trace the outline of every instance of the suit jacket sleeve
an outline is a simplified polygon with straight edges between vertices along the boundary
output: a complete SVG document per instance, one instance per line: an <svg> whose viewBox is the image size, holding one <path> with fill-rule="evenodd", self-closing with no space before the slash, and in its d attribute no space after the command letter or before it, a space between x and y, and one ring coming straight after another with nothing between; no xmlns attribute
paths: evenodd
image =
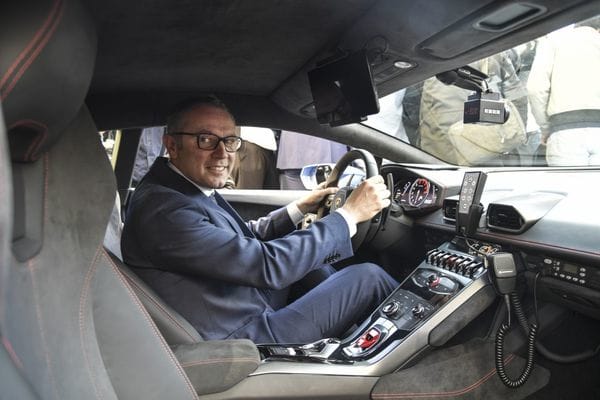
<svg viewBox="0 0 600 400"><path fill-rule="evenodd" d="M295 226L290 219L287 209L283 207L268 214L267 216L247 223L249 227L258 238L262 240L271 240L285 235L295 230Z"/></svg>
<svg viewBox="0 0 600 400"><path fill-rule="evenodd" d="M347 225L340 214L334 213L312 224L309 229L294 231L282 237L266 241L253 237L247 237L234 230L228 222L219 218L206 203L174 191L162 191L146 196L139 205L139 209L128 217L129 240L135 237L136 243L131 248L140 247L139 255L131 259L133 264L142 264L169 271L227 281L235 284L277 289L286 287L300 279L309 272L325 264L349 257L353 254ZM263 221L261 237L268 237L278 232L278 224L285 219L281 213L286 210L276 210L269 220ZM287 217L287 224L283 230L289 230L290 221ZM143 258L147 259L143 262L134 262Z"/></svg>

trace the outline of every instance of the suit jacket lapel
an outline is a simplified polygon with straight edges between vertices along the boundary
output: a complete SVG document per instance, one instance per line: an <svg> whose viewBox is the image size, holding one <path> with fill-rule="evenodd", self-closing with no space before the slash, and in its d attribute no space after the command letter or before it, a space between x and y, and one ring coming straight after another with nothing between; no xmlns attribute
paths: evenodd
<svg viewBox="0 0 600 400"><path fill-rule="evenodd" d="M217 203L222 209L226 211L227 216L233 220L235 224L239 226L244 234L251 237L255 237L253 233L248 227L241 217L239 215L231 206L219 193L215 191L214 194Z"/></svg>
<svg viewBox="0 0 600 400"><path fill-rule="evenodd" d="M167 164L168 160L163 157L159 157L152 166L150 172L147 176L151 179L157 180L162 185L171 188L198 200L203 202L209 207L214 209L229 222L233 229L249 237L256 237L253 233L242 219L232 207L215 191L216 204L195 186L170 168Z"/></svg>

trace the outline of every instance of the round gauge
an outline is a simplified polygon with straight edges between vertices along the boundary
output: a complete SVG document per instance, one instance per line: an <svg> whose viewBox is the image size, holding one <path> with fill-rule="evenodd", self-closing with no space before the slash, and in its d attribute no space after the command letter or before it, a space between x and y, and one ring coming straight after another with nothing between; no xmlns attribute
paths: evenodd
<svg viewBox="0 0 600 400"><path fill-rule="evenodd" d="M405 203L407 202L408 192L410 188L412 182L408 181L403 184L403 185L399 184L395 195L395 200L400 203Z"/></svg>
<svg viewBox="0 0 600 400"><path fill-rule="evenodd" d="M430 183L427 179L421 178L417 178L412 184L409 191L408 200L409 204L414 207L418 207L422 205L429 193L430 189Z"/></svg>

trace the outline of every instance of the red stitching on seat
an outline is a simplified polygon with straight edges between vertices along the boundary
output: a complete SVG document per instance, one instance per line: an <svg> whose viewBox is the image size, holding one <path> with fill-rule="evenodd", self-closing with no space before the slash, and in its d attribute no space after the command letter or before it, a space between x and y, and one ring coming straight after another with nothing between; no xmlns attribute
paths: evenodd
<svg viewBox="0 0 600 400"><path fill-rule="evenodd" d="M372 394L372 399L399 399L412 397L417 398L424 398L431 397L435 398L456 396L464 394L474 390L483 384L496 374L496 369L494 368L477 381L472 384L461 389L446 392L414 393L394 393L376 394ZM507 365L514 360L515 356L514 354L510 354L505 360L505 364Z"/></svg>
<svg viewBox="0 0 600 400"><path fill-rule="evenodd" d="M17 355L9 340L5 337L2 337L2 342L6 350L14 364L17 365L18 368L22 370L23 369L23 365L21 361Z"/></svg>
<svg viewBox="0 0 600 400"><path fill-rule="evenodd" d="M47 200L48 194L48 190L49 182L48 184L49 166L49 156L46 152L43 159L44 165L44 179L43 206L42 213L43 211L42 220L42 232L43 234L47 221L48 209Z"/></svg>
<svg viewBox="0 0 600 400"><path fill-rule="evenodd" d="M53 15L56 11L59 1L55 1L46 19L42 25L34 35L34 36L25 49L21 51L21 52L7 71L0 81L0 88L2 88L14 70L35 44L51 22Z"/></svg>
<svg viewBox="0 0 600 400"><path fill-rule="evenodd" d="M123 274L130 284L134 286L139 289L142 294L147 298L171 321L173 325L179 328L193 341L194 337L186 330L184 326L183 326L155 299L131 278L127 274Z"/></svg>
<svg viewBox="0 0 600 400"><path fill-rule="evenodd" d="M84 336L85 332L85 319L84 308L87 301L89 289L91 285L92 275L93 277L100 254L99 248L95 254L92 260L85 277L80 296L79 315L80 338L82 351L86 365L86 369L94 390L97 399L102 398L96 384L97 379L90 362L87 349L85 345L86 341Z"/></svg>
<svg viewBox="0 0 600 400"><path fill-rule="evenodd" d="M197 394L187 375L166 342L144 307L129 285L116 265L106 251L102 247L102 253L112 267L113 271L121 282L129 295L133 301L138 307L154 333L160 342L168 357L169 357L177 371L186 383L192 395L192 399L198 399Z"/></svg>
<svg viewBox="0 0 600 400"><path fill-rule="evenodd" d="M39 303L38 289L35 278L35 270L34 263L37 257L35 257L27 261L26 267L30 275L33 294L33 298L35 309L36 318L38 323L38 327L40 331L41 344L45 359L55 399L59 399L57 386L53 371L52 364L48 347L41 310ZM44 182L43 205L42 228L43 233L46 222L47 214L47 198L48 186L49 164L49 159L47 153L44 158Z"/></svg>
<svg viewBox="0 0 600 400"><path fill-rule="evenodd" d="M45 332L41 309L39 303L38 288L35 279L34 259L30 259L27 263L27 268L31 278L31 283L33 291L33 295L36 315L40 332L42 348L44 353L46 364L52 387L54 392L54 396L56 399L60 399L53 371L52 365Z"/></svg>
<svg viewBox="0 0 600 400"><path fill-rule="evenodd" d="M16 84L35 59L46 45L59 23L62 17L64 9L64 3L60 0L55 1L45 21L35 34L33 38L9 68L7 72L2 78L0 82L0 100L4 100L12 90ZM6 88L5 85L14 71L25 58L27 58L13 77Z"/></svg>
<svg viewBox="0 0 600 400"><path fill-rule="evenodd" d="M245 358L228 358L212 359L193 361L182 363L181 364L184 368L193 366L198 365L212 364L230 362L251 362L257 365L260 363L256 358L247 357Z"/></svg>
<svg viewBox="0 0 600 400"><path fill-rule="evenodd" d="M31 143L27 150L23 156L23 161L33 161L34 155L39 149L40 144L44 141L47 136L48 130L47 126L39 121L31 120L19 120L8 127L9 131L17 127L31 127L39 132L35 139Z"/></svg>

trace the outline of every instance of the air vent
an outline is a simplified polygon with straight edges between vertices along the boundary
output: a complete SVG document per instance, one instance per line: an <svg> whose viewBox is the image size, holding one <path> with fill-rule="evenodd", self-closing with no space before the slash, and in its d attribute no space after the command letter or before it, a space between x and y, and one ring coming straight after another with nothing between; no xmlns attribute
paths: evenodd
<svg viewBox="0 0 600 400"><path fill-rule="evenodd" d="M495 204L490 204L487 213L487 223L488 227L499 230L510 232L518 233L522 231L525 224L524 220L514 207L505 205Z"/></svg>
<svg viewBox="0 0 600 400"><path fill-rule="evenodd" d="M454 199L445 199L443 203L443 217L445 221L450 222L455 222L456 220L456 216L458 200Z"/></svg>

